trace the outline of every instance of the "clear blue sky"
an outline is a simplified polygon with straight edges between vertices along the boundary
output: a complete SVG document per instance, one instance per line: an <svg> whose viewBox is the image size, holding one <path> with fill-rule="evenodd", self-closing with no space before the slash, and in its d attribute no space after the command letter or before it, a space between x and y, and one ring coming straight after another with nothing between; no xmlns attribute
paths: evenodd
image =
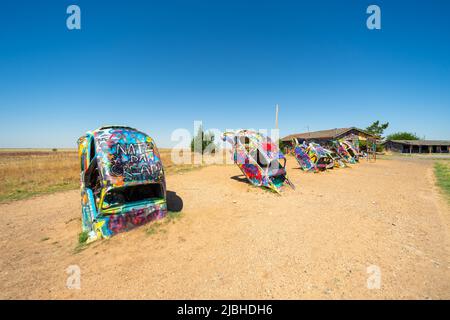
<svg viewBox="0 0 450 320"><path fill-rule="evenodd" d="M175 128L192 128L194 120L202 120L206 128L271 128L274 124L274 105L279 102L281 135L312 130L351 126L365 127L377 119L391 122L387 133L395 131L411 131L430 139L450 139L450 1L371 1L357 0L323 1L221 1L129 1L59 0L55 1L5 1L0 4L0 147L74 147L80 135L103 124L125 124L139 128L154 137L160 147L171 146L170 135ZM371 31L366 28L366 7L371 4L380 5L382 13L382 29ZM81 30L69 31L66 27L66 7L75 3L81 7Z"/></svg>

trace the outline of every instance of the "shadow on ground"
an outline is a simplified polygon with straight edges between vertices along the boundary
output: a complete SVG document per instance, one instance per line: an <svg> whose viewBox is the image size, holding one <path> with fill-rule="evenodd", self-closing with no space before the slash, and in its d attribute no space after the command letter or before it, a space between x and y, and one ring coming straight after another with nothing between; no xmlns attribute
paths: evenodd
<svg viewBox="0 0 450 320"><path fill-rule="evenodd" d="M177 212L178 212L182 211L183 207L183 202L182 198L177 195L176 192L171 191L167 191L167 197L166 195L167 205L168 211Z"/></svg>
<svg viewBox="0 0 450 320"><path fill-rule="evenodd" d="M249 184L249 182L247 178L246 178L244 174L243 176L242 174L240 175L236 175L231 177L230 179L232 179L236 181L241 182L248 184Z"/></svg>

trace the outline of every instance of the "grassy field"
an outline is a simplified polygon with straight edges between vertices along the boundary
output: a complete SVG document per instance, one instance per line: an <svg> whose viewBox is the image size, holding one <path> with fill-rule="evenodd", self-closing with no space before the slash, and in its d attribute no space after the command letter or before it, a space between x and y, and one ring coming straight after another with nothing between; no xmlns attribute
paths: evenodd
<svg viewBox="0 0 450 320"><path fill-rule="evenodd" d="M58 149L56 152L51 149L0 149L0 203L15 200L24 199L36 195L79 188L80 177L80 168L78 158L78 152L74 149ZM170 173L191 170L201 166L189 165L175 165L171 160L171 153L170 149L159 149L166 173Z"/></svg>
<svg viewBox="0 0 450 320"><path fill-rule="evenodd" d="M441 188L446 195L450 203L450 161L440 161L435 163L435 168L434 166L437 183Z"/></svg>
<svg viewBox="0 0 450 320"><path fill-rule="evenodd" d="M23 199L37 194L48 193L61 190L73 189L79 187L79 175L78 154L75 150L59 151L55 152L50 150L11 150L7 149L0 152L0 202Z"/></svg>

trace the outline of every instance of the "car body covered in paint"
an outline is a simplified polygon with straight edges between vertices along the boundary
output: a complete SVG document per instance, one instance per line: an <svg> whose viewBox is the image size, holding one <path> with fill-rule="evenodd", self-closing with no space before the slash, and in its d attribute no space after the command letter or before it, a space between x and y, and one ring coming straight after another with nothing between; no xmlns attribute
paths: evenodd
<svg viewBox="0 0 450 320"><path fill-rule="evenodd" d="M339 168L347 168L346 161L341 156L333 147L329 148L326 148L316 143L310 143L309 148L312 160L314 159L316 154L319 163L324 163L326 169Z"/></svg>
<svg viewBox="0 0 450 320"><path fill-rule="evenodd" d="M324 148L320 145L316 143L312 142L311 141L306 149L306 150L310 158L317 168L318 170L323 171L327 169L332 169L335 165L334 160L329 151Z"/></svg>
<svg viewBox="0 0 450 320"><path fill-rule="evenodd" d="M343 159L339 153L332 147L330 148L324 148L329 154L332 159L333 159L334 167L337 168L345 168L347 167L345 159Z"/></svg>
<svg viewBox="0 0 450 320"><path fill-rule="evenodd" d="M270 138L265 136L258 132L250 130L239 130L235 132L226 132L222 134L222 139L230 143L232 147L232 151L234 163L238 165L242 172L251 183L256 186L266 187L278 193L279 193L283 185L287 184L294 189L296 189L287 176L286 167L286 159L283 153L281 152L276 144L272 142Z"/></svg>
<svg viewBox="0 0 450 320"><path fill-rule="evenodd" d="M350 142L346 140L341 140L340 143L354 160L356 161L354 162L358 162L359 160L358 152L354 145Z"/></svg>
<svg viewBox="0 0 450 320"><path fill-rule="evenodd" d="M117 233L128 230L136 226L164 217L167 212L165 176L163 165L158 151L153 139L144 133L130 127L116 126L106 126L88 132L78 139L78 147L81 170L80 180L81 186L82 224L83 231L88 233L88 242L101 238L108 238Z"/></svg>
<svg viewBox="0 0 450 320"><path fill-rule="evenodd" d="M292 152L296 158L301 168L305 171L312 171L316 172L334 168L344 168L348 167L347 163L354 164L356 161L352 154L356 154L351 143L348 143L336 140L329 141L326 148L316 143L312 142L308 144L304 140L301 144L297 138L292 138L292 145L294 145Z"/></svg>
<svg viewBox="0 0 450 320"><path fill-rule="evenodd" d="M344 147L343 143L339 141L335 140L333 141L331 141L332 147L332 148L341 158L343 160L347 163L353 164L357 163L356 162L355 158L351 156L346 147Z"/></svg>
<svg viewBox="0 0 450 320"><path fill-rule="evenodd" d="M300 166L302 170L306 171L310 171L317 172L319 171L317 167L310 157L307 150L308 146L305 142L304 142L300 144L295 137L294 139L293 137L293 143L294 147L292 150L292 152Z"/></svg>

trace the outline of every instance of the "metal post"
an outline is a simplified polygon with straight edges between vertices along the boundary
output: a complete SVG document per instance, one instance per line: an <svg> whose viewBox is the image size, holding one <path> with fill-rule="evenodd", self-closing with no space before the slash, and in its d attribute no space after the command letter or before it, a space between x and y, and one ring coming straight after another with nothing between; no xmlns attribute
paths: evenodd
<svg viewBox="0 0 450 320"><path fill-rule="evenodd" d="M276 112L275 125L275 129L278 129L278 117L279 107L277 103L276 105Z"/></svg>

